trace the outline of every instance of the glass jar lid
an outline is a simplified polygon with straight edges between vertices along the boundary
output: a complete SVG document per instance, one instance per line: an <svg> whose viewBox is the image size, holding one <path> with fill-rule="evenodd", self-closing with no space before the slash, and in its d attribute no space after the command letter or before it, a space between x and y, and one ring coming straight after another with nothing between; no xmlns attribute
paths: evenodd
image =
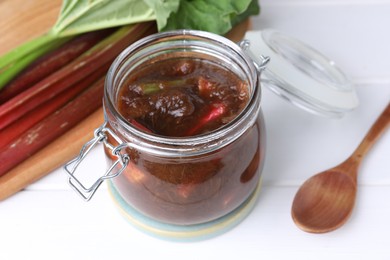
<svg viewBox="0 0 390 260"><path fill-rule="evenodd" d="M354 87L341 70L336 66L334 62L306 44L283 33L269 29L259 31L248 31L245 36L244 40L248 46L247 50L254 61L258 64L262 63L262 57L266 56L270 57L271 61L261 75L263 85L270 89L277 94L294 104L310 112L321 115L331 117L340 117L358 106L358 98Z"/></svg>

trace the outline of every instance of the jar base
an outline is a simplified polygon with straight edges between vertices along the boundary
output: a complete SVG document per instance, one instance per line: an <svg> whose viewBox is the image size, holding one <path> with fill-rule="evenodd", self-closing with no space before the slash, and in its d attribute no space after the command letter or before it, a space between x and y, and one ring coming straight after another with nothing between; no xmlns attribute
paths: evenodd
<svg viewBox="0 0 390 260"><path fill-rule="evenodd" d="M260 180L251 196L235 210L224 216L215 220L204 223L192 225L179 225L169 224L157 221L149 217L144 215L127 203L121 196L114 186L111 181L107 181L109 192L120 212L130 224L139 230L145 233L158 238L166 240L181 241L198 241L208 239L217 236L226 232L238 225L249 214L256 204L256 202L260 192L261 182L261 178Z"/></svg>

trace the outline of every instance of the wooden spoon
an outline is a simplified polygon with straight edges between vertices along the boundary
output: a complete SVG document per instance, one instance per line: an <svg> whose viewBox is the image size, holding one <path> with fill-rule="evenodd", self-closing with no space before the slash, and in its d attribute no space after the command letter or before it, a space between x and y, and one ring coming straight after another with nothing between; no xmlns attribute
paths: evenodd
<svg viewBox="0 0 390 260"><path fill-rule="evenodd" d="M389 126L390 120L390 102L371 128L361 143L349 158L339 165L321 173L317 174L310 178L301 186L296 195L293 202L291 214L294 221L299 228L307 232L314 233L325 233L337 229L346 222L351 213L354 206L357 190L357 178L358 168L363 158L383 131Z"/></svg>

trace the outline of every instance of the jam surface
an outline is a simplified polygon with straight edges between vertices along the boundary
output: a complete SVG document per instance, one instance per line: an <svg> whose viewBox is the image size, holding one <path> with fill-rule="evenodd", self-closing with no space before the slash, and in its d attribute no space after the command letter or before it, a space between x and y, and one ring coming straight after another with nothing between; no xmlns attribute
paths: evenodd
<svg viewBox="0 0 390 260"><path fill-rule="evenodd" d="M119 93L118 102L118 109L121 115L132 124L146 131L165 136L178 137L191 136L205 133L215 130L228 123L238 115L245 107L249 99L247 83L229 70L219 65L204 60L194 59L177 58L158 62L145 66L130 74Z"/></svg>

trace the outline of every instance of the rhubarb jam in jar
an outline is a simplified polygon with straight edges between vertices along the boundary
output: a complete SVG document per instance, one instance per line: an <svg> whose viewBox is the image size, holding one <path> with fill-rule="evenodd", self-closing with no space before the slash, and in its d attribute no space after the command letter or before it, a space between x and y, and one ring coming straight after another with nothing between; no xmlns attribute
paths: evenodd
<svg viewBox="0 0 390 260"><path fill-rule="evenodd" d="M104 176L90 188L84 191L92 195L103 180L110 179L109 186L122 205L153 221L180 226L191 226L216 221L236 210L250 200L254 201L255 191L259 189L259 183L264 162L265 140L265 130L261 107L261 94L259 75L266 64L255 64L242 47L221 36L205 32L189 30L180 30L151 35L129 46L114 62L107 75L104 97L105 124L95 132L96 142L102 142L110 168ZM84 198L89 201L90 196Z"/></svg>
<svg viewBox="0 0 390 260"><path fill-rule="evenodd" d="M178 31L153 35L131 46L120 55L111 68L107 77L104 101L107 125L127 146L121 151L129 156L128 164L121 174L112 179L113 186L125 201L144 215L161 222L182 225L192 225L211 221L220 218L237 208L249 198L258 185L264 160L265 138L264 124L260 109L260 90L258 80L258 73L252 61L246 57L238 45L229 42L225 38L202 32L188 31ZM105 150L111 165L116 159L110 147L106 145ZM108 142L117 146L112 137Z"/></svg>

